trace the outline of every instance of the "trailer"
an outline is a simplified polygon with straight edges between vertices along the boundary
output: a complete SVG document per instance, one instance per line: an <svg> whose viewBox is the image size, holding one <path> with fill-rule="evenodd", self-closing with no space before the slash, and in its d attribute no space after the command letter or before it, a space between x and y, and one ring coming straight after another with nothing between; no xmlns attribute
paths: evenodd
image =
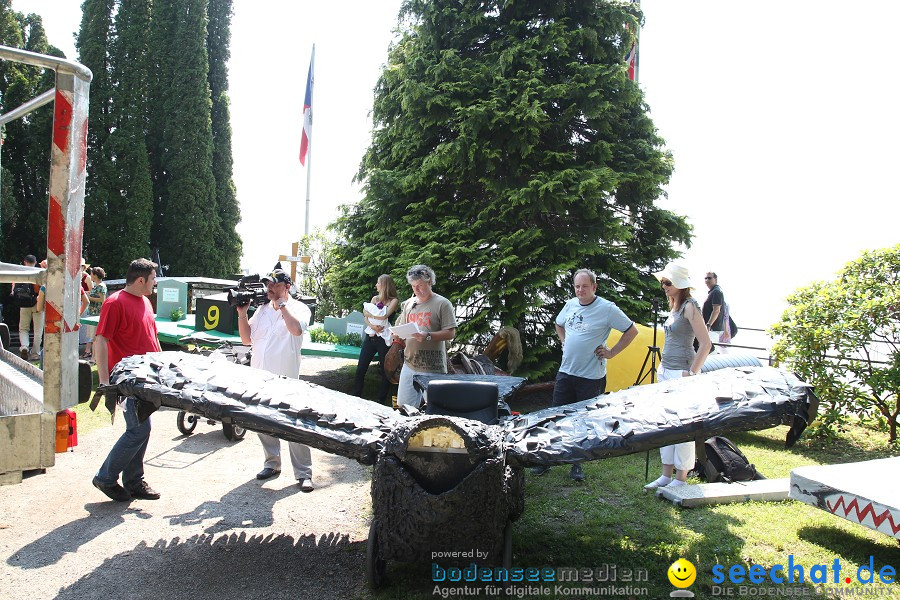
<svg viewBox="0 0 900 600"><path fill-rule="evenodd" d="M47 246L47 269L31 268L16 264L0 263L0 283L21 282L43 283L46 287L43 372L5 350L0 351L0 467L0 484L21 482L23 471L48 468L55 464L56 418L58 413L77 404L79 383L78 340L80 288L79 276L82 250L88 105L91 71L77 62L0 45L0 60L16 62L52 70L56 74L54 87L18 107L0 116L0 127L46 104L54 103L50 165Z"/></svg>

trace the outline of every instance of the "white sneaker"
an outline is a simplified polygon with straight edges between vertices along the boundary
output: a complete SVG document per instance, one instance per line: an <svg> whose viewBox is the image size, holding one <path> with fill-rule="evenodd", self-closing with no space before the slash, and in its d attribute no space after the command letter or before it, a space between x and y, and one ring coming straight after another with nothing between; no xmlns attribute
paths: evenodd
<svg viewBox="0 0 900 600"><path fill-rule="evenodd" d="M673 480L669 477L665 476L660 476L659 478L645 485L644 488L646 490L651 490L666 486Z"/></svg>

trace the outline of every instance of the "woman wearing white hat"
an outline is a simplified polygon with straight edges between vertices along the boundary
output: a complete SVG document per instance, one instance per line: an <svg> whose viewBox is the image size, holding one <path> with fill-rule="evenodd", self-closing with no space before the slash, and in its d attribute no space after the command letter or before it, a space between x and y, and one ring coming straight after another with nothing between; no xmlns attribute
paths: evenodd
<svg viewBox="0 0 900 600"><path fill-rule="evenodd" d="M653 273L660 282L669 303L670 315L664 324L665 340L657 376L659 381L698 375L711 349L711 343L699 304L691 295L691 286L688 268L671 261L662 272ZM658 479L644 486L648 490L664 487L673 487L684 485L688 473L695 465L695 447L692 441L661 448L662 474ZM694 337L699 341L699 349L695 352L693 348Z"/></svg>

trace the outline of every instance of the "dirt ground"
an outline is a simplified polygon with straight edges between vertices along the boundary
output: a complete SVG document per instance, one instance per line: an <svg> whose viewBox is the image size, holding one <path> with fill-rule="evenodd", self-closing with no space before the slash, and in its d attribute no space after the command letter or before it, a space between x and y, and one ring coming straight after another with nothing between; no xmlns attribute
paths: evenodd
<svg viewBox="0 0 900 600"><path fill-rule="evenodd" d="M315 492L303 494L290 474L289 459L284 452L286 470L276 479L259 483L254 477L262 466L262 449L251 431L243 441L228 442L219 427L201 422L192 436L183 436L176 428L176 412L163 410L152 416L153 429L146 459L146 480L163 495L158 501L111 502L91 485L91 479L124 427L123 421L79 436L79 445L71 452L57 455L56 465L43 474L31 474L20 484L0 487L0 599L182 599L369 598L365 582L365 552L370 509L370 468L346 459L313 450ZM336 369L356 361L304 357L303 377L333 387L350 386L347 374Z"/></svg>

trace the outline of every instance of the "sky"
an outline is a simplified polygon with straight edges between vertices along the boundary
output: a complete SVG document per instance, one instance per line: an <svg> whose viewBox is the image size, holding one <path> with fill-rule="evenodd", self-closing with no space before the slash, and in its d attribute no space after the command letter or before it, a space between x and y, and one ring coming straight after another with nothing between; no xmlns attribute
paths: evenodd
<svg viewBox="0 0 900 600"><path fill-rule="evenodd" d="M833 0L642 0L646 23L641 32L639 79L654 122L675 160L675 171L660 205L688 217L696 237L682 260L690 269L700 301L705 297L704 273L716 270L734 319L742 327L768 327L780 317L787 294L813 281L831 278L836 270L863 251L900 243L898 196L894 175L900 152L900 87L896 75L900 41L893 30L900 19L900 2L873 0L857 7ZM316 44L309 229L323 228L337 216L339 206L361 198L361 186L352 182L370 138L373 91L394 35L400 0L349 0L325 2L235 0L229 68L235 180L242 211L243 265L250 273L267 270L303 235L308 172L298 162L304 91L312 46ZM15 10L41 13L50 41L75 58L72 37L81 20L78 0L13 0Z"/></svg>

